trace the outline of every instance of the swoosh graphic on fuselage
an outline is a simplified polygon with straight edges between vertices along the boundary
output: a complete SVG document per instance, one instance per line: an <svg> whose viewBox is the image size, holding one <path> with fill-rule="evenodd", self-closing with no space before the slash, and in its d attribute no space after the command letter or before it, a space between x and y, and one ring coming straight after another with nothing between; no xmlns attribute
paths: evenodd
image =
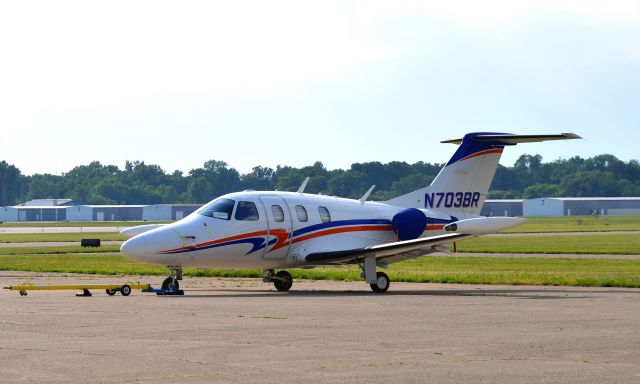
<svg viewBox="0 0 640 384"><path fill-rule="evenodd" d="M334 234L341 233L363 231L382 231L391 230L390 220L362 219L364 220L343 220L311 225L294 231L290 233L285 230L273 230L268 234L277 237L270 240L268 245L265 242L266 230L253 232L222 238L186 247L183 247L161 251L158 253L167 254L183 253L231 245L245 243L254 245L245 256L265 247L275 245L268 252L296 243L313 238Z"/></svg>

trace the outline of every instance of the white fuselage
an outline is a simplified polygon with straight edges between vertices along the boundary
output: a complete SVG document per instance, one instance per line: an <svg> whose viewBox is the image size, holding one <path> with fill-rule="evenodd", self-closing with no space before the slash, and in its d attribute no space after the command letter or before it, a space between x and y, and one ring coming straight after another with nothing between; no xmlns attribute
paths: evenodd
<svg viewBox="0 0 640 384"><path fill-rule="evenodd" d="M204 268L280 268L306 265L305 256L311 253L338 251L360 248L397 241L399 236L391 229L394 216L407 208L374 202L361 202L357 200L290 192L256 192L252 191L227 194L215 200L226 199L233 201L233 209L228 216L217 213L210 215L203 214L209 205L177 222L153 229L133 237L123 245L122 252L137 260L165 265L175 265ZM419 236L430 236L443 233L443 226L459 219L448 215L422 209L428 220ZM246 216L246 206L257 209L257 215Z"/></svg>

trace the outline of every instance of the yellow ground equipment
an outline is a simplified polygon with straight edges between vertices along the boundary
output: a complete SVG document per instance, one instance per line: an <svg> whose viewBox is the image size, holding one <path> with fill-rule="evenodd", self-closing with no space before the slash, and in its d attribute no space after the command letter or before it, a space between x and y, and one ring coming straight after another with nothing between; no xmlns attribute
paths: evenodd
<svg viewBox="0 0 640 384"><path fill-rule="evenodd" d="M4 289L8 289L14 291L19 291L21 296L27 296L27 291L34 290L82 290L82 294L78 294L75 296L92 296L90 290L100 289L104 289L107 294L111 296L118 292L119 292L124 296L128 296L131 292L132 289L148 290L151 289L150 284L132 283L127 283L123 284L89 284L67 285L37 285L27 284L4 287Z"/></svg>

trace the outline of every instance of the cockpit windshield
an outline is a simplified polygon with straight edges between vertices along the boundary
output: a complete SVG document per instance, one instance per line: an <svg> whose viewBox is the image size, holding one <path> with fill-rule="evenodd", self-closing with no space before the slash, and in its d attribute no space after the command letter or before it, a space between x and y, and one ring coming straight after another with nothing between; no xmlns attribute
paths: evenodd
<svg viewBox="0 0 640 384"><path fill-rule="evenodd" d="M236 201L230 199L224 198L220 198L215 200L208 205L202 208L198 213L198 214L218 219L229 220L231 219L231 215Z"/></svg>

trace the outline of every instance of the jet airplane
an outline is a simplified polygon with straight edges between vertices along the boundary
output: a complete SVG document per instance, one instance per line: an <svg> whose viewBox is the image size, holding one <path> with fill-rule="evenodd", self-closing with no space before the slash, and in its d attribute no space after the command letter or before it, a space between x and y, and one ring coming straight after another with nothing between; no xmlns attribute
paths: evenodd
<svg viewBox="0 0 640 384"><path fill-rule="evenodd" d="M294 281L285 268L307 268L320 266L354 264L359 265L364 279L374 292L387 292L391 281L385 272L376 270L396 262L437 252L447 252L452 242L496 232L522 223L525 219L510 217L481 217L480 213L504 148L515 144L553 140L580 139L578 135L568 133L549 135L518 135L502 133L468 133L461 139L442 141L460 145L430 185L384 202L367 201L373 187L358 200L304 193L306 180L297 192L261 191L244 191L220 196L183 219L172 224L134 227L121 231L125 236L133 236L121 246L121 252L132 259L168 266L170 275L163 282L163 289L178 289L183 267L214 268L254 268L263 270L263 281L273 283L279 291L288 291Z"/></svg>

